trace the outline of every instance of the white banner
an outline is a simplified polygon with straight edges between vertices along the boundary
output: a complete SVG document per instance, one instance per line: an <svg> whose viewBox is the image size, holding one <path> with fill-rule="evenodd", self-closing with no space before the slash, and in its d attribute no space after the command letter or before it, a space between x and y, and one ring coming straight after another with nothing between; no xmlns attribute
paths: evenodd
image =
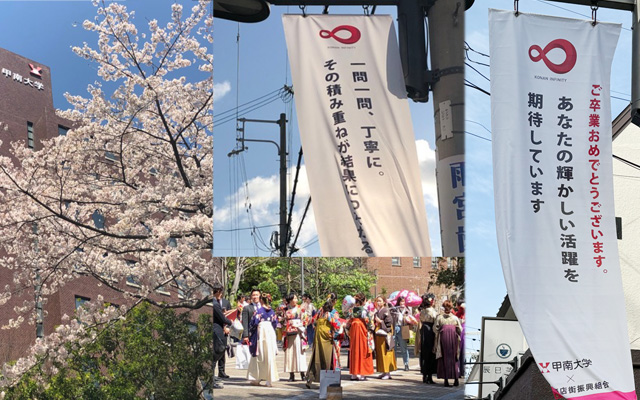
<svg viewBox="0 0 640 400"><path fill-rule="evenodd" d="M447 243L450 250L446 255L450 257L459 256L463 256L465 252L465 155L456 155L437 161L437 175L436 173L438 192L450 193L450 197L440 199L440 227L450 227L446 230L442 230L442 242Z"/></svg>
<svg viewBox="0 0 640 400"><path fill-rule="evenodd" d="M294 86L296 109L322 256L431 256L426 215L415 143L395 32L391 16L325 15L284 15L283 20Z"/></svg>
<svg viewBox="0 0 640 400"><path fill-rule="evenodd" d="M557 394L571 399L636 399L616 238L612 180L610 82L611 64L621 25L578 20L522 14L516 17L515 12L490 10L491 92L492 108L493 158L496 221L499 250L509 297L539 369Z"/></svg>

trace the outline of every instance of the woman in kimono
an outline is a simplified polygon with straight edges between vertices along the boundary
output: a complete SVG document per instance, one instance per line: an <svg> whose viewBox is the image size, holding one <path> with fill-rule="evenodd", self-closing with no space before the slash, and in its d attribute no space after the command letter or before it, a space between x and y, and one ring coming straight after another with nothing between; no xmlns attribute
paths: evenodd
<svg viewBox="0 0 640 400"><path fill-rule="evenodd" d="M438 314L434 307L435 297L432 293L422 296L422 302L419 315L421 326L419 333L420 337L420 369L423 376L423 382L429 384L433 384L432 374L437 373L437 366L436 357L434 352L435 338L434 324Z"/></svg>
<svg viewBox="0 0 640 400"><path fill-rule="evenodd" d="M389 310L386 306L386 297L379 295L376 299L376 311L374 319L376 327L375 334L376 366L377 371L381 373L378 378L381 379L391 379L390 372L397 370L395 351L394 352L395 344L393 336L394 324L393 319Z"/></svg>
<svg viewBox="0 0 640 400"><path fill-rule="evenodd" d="M304 319L306 315L298 304L298 298L296 294L289 294L286 298L287 304L287 308L284 314L285 323L284 338L284 350L285 366L284 371L290 373L289 382L295 381L295 373L299 372L303 381L307 370L306 356L303 351L302 344L302 337L305 332L304 325Z"/></svg>
<svg viewBox="0 0 640 400"><path fill-rule="evenodd" d="M317 310L312 302L312 298L309 294L305 294L302 296L303 302L302 308L306 315L307 324L306 331L306 337L309 347L313 345L314 339L314 334L315 332L313 324L311 322L317 311Z"/></svg>
<svg viewBox="0 0 640 400"><path fill-rule="evenodd" d="M333 309L333 305L331 301L327 301L319 311L315 315L313 322L315 329L314 341L308 369L306 386L310 389L312 382L320 382L320 370L335 370L337 355L335 351L334 342L336 336L340 330L341 325L336 313L332 313Z"/></svg>
<svg viewBox="0 0 640 400"><path fill-rule="evenodd" d="M349 365L351 376L351 380L366 380L366 375L371 375L374 373L373 364L373 354L372 350L369 346L369 331L373 329L372 319L366 309L364 308L365 298L364 294L360 293L355 296L355 305L353 309L351 318L348 323L350 350L349 353Z"/></svg>
<svg viewBox="0 0 640 400"><path fill-rule="evenodd" d="M458 364L460 345L461 324L459 320L452 312L453 304L448 300L443 303L444 313L437 316L434 328L436 335L436 344L437 374L438 378L444 379L445 387L450 386L448 380L454 378L454 386L459 386L459 371Z"/></svg>
<svg viewBox="0 0 640 400"><path fill-rule="evenodd" d="M271 295L266 293L262 293L260 305L256 310L249 324L249 348L252 357L250 361L247 375L247 379L254 385L260 385L261 380L266 380L266 386L271 387L273 381L278 381L279 377L276 363L277 345L275 330L277 323L277 318L274 311L270 308L271 300Z"/></svg>

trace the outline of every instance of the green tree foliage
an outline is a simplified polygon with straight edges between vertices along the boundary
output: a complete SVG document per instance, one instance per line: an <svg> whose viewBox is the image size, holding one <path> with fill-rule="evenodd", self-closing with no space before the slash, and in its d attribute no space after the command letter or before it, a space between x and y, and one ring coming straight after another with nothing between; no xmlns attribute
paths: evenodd
<svg viewBox="0 0 640 400"><path fill-rule="evenodd" d="M457 262L454 267L448 268L445 262L442 266L439 262L437 273L436 284L440 285L444 285L448 288L454 288L463 289L465 280L465 259L462 257L453 259Z"/></svg>
<svg viewBox="0 0 640 400"><path fill-rule="evenodd" d="M125 320L118 321L99 333L91 344L81 349L69 349L72 354L67 365L59 368L58 373L48 378L44 385L36 384L44 378L38 368L32 370L22 378L18 384L7 391L5 399L32 399L47 400L78 399L141 399L170 400L199 399L202 389L202 382L211 382L213 377L213 367L212 363L213 323L211 315L202 315L194 325L187 314L178 314L172 310L160 310L144 305L132 310Z"/></svg>
<svg viewBox="0 0 640 400"><path fill-rule="evenodd" d="M257 261L244 271L242 279L238 287L239 292L248 294L252 288L256 287L264 291L271 293L275 301L290 292L303 294L301 276L304 269L305 279L304 291L312 296L316 305L320 307L330 292L336 293L340 303L346 295L353 295L359 292L368 294L375 281L375 275L363 265L361 259L345 258L274 258L272 259L264 259L244 260L247 265L252 261ZM233 274L233 266L229 270L229 275ZM235 298L235 293L230 293L231 298Z"/></svg>

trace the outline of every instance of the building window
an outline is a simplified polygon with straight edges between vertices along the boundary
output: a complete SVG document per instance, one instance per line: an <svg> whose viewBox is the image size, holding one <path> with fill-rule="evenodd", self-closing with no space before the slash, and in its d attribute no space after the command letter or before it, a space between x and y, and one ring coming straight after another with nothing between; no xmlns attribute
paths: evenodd
<svg viewBox="0 0 640 400"><path fill-rule="evenodd" d="M59 136L66 136L69 129L70 128L65 127L61 125L58 125L58 132Z"/></svg>
<svg viewBox="0 0 640 400"><path fill-rule="evenodd" d="M75 298L75 308L76 310L83 306L85 303L90 301L90 298L79 296L76 295Z"/></svg>
<svg viewBox="0 0 640 400"><path fill-rule="evenodd" d="M437 269L438 267L438 258L434 258L436 257L432 258L432 263L431 261L432 267L432 269Z"/></svg>
<svg viewBox="0 0 640 400"><path fill-rule="evenodd" d="M95 210L93 214L92 215L92 219L96 228L102 230L104 229L104 217L99 210Z"/></svg>
<svg viewBox="0 0 640 400"><path fill-rule="evenodd" d="M138 281L134 275L128 275L126 279L126 281L127 285L137 287L141 287L140 282ZM136 261L130 260L126 260L126 264L131 268L136 264Z"/></svg>
<svg viewBox="0 0 640 400"><path fill-rule="evenodd" d="M119 159L119 158L115 153L107 151L105 151L105 158L110 161L113 162L118 161Z"/></svg>
<svg viewBox="0 0 640 400"><path fill-rule="evenodd" d="M420 257L413 257L413 266L417 268L420 268L421 266L421 262Z"/></svg>
<svg viewBox="0 0 640 400"><path fill-rule="evenodd" d="M391 260L391 265L394 266L400 266L400 257L392 257Z"/></svg>
<svg viewBox="0 0 640 400"><path fill-rule="evenodd" d="M28 121L27 124L27 144L28 148L34 149L34 134L33 123Z"/></svg>

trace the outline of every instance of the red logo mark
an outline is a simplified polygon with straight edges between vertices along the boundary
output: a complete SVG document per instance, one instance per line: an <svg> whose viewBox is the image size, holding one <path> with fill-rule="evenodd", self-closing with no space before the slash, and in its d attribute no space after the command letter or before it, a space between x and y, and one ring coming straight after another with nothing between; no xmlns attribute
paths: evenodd
<svg viewBox="0 0 640 400"><path fill-rule="evenodd" d="M324 39L332 38L341 43L346 44L353 44L357 42L361 37L361 33L356 27L347 25L341 25L330 31L326 30L322 30L319 32L320 36ZM343 38L336 35L339 31L348 31L351 35L347 38Z"/></svg>
<svg viewBox="0 0 640 400"><path fill-rule="evenodd" d="M550 362L546 362L548 363L539 363L539 364L541 367L541 373L545 373L544 369L546 369L547 374L548 373L550 372L549 368Z"/></svg>
<svg viewBox="0 0 640 400"><path fill-rule="evenodd" d="M553 72L559 74L564 74L570 71L575 66L577 58L577 53L575 48L569 41L562 39L557 39L552 41L543 49L537 45L532 45L529 49L529 56L532 61L536 62L543 60L546 66ZM546 54L553 49L560 49L564 51L565 55L565 60L560 64L555 64L546 57ZM537 56L533 57L532 52L534 50L538 52Z"/></svg>
<svg viewBox="0 0 640 400"><path fill-rule="evenodd" d="M41 77L41 72L39 72L43 69L40 67L36 67L32 64L29 64L29 65L31 69L30 73L36 76Z"/></svg>

